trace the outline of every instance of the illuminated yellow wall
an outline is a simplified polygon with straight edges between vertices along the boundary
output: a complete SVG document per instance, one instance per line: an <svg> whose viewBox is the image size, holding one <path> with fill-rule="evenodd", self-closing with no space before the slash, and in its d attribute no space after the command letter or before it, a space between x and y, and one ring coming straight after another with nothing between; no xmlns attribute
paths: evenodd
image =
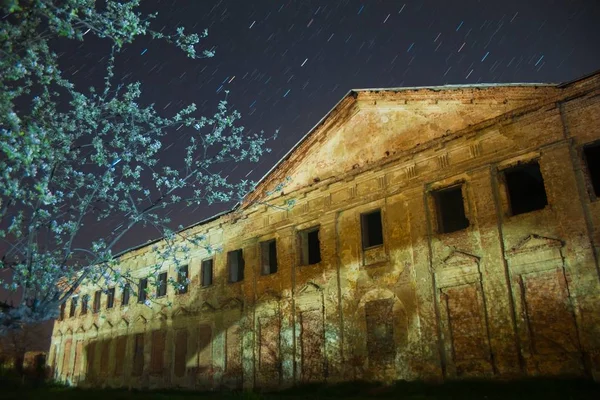
<svg viewBox="0 0 600 400"><path fill-rule="evenodd" d="M596 254L600 239L600 202L595 201L581 147L600 138L600 74L563 86L525 86L359 91L349 94L266 179L240 210L185 232L206 234L210 243L224 250L214 256L214 284L204 289L200 284L200 264L209 254L198 248L189 260L190 291L177 296L172 289L151 308L134 303L122 308L118 290L115 309L73 317L55 323L49 363L58 379L81 385L145 387L280 387L311 381L443 379L467 377L509 377L571 374L600 376L600 289ZM538 162L548 203L543 209L512 216L505 173L511 166ZM459 185L468 227L451 233L440 233L437 190ZM383 244L363 249L361 215L378 209L381 213ZM302 266L302 230L319 227L321 263ZM245 264L244 281L228 284L226 252L242 248ZM153 262L149 245L121 256L122 267L141 272ZM284 195L268 199L275 206L293 198L298 203L290 210L256 205L255 200L289 175ZM276 238L278 272L261 276L261 242ZM136 342L141 359L134 365ZM81 289L93 295L95 287ZM173 266L167 272L176 278Z"/></svg>

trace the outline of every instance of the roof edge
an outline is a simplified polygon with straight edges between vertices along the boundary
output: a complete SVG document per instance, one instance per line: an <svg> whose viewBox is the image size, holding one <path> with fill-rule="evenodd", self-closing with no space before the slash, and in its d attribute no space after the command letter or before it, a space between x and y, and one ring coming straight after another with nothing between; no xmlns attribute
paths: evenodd
<svg viewBox="0 0 600 400"><path fill-rule="evenodd" d="M255 188L259 186L267 177L289 157L317 128L324 123L337 108L349 97L353 97L356 99L357 95L357 91L353 89L347 92L317 123L304 135L302 137L287 153L285 153L283 157L276 162L274 166L267 171L256 183ZM252 193L251 191L248 195Z"/></svg>
<svg viewBox="0 0 600 400"><path fill-rule="evenodd" d="M453 84L433 86L421 86L403 87L381 88L371 88L351 89L355 92L378 92L382 91L387 92L399 92L413 90L431 90L438 91L446 89L466 89L470 88L479 89L484 89L498 87L553 87L561 85L561 83L501 83L497 84L493 83L485 83L481 84Z"/></svg>
<svg viewBox="0 0 600 400"><path fill-rule="evenodd" d="M306 139L326 121L347 98L352 97L357 98L359 93L363 92L398 92L414 90L431 90L435 91L474 88L475 89L485 89L497 87L555 87L561 89L600 74L600 69L599 69L576 79L559 83L505 83L495 84L491 83L475 84L453 84L437 86L420 86L406 87L384 88L373 88L351 89L304 135L284 155L257 181L253 190L246 194L243 200L238 202L230 209L222 211L214 215L180 229L176 232L182 232L193 228L216 220L235 211L244 205L246 198L255 192L256 188L261 184L281 165L291 156ZM114 255L113 258L118 258L128 253L159 242L165 238L161 237L142 244L128 248Z"/></svg>
<svg viewBox="0 0 600 400"><path fill-rule="evenodd" d="M560 88L563 88L572 85L572 84L586 80L594 76L599 75L600 75L600 69L591 72L578 78L572 79L574 80L566 81L561 83L556 87Z"/></svg>

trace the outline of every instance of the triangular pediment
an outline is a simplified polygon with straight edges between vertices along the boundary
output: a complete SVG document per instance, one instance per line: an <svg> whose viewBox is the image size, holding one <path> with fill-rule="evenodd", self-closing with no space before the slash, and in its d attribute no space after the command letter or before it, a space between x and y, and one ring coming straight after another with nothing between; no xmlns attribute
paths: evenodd
<svg viewBox="0 0 600 400"><path fill-rule="evenodd" d="M153 316L153 320L163 321L167 320L167 315L162 312L158 312Z"/></svg>
<svg viewBox="0 0 600 400"><path fill-rule="evenodd" d="M276 292L272 290L266 290L258 299L259 304L260 303L269 302L277 302L281 300L281 296Z"/></svg>
<svg viewBox="0 0 600 400"><path fill-rule="evenodd" d="M471 266L477 266L479 263L479 257L458 250L454 250L450 255L443 260L442 267L445 268L449 268Z"/></svg>
<svg viewBox="0 0 600 400"><path fill-rule="evenodd" d="M83 327L84 326L79 326L76 331L76 333L85 333L85 331Z"/></svg>
<svg viewBox="0 0 600 400"><path fill-rule="evenodd" d="M73 333L72 329L70 328L69 327L66 331L66 335L72 335Z"/></svg>
<svg viewBox="0 0 600 400"><path fill-rule="evenodd" d="M118 328L123 329L127 329L129 325L129 321L127 319L123 318L122 318L118 321L117 326Z"/></svg>
<svg viewBox="0 0 600 400"><path fill-rule="evenodd" d="M93 323L90 327L89 331L93 331L97 332L99 329L98 325L95 323Z"/></svg>
<svg viewBox="0 0 600 400"><path fill-rule="evenodd" d="M261 182L248 198L248 204L255 198L266 196L278 185L287 182L281 191L288 193L321 182L330 180L377 163L396 154L402 154L417 147L528 105L534 104L557 89L552 86L517 86L505 87L485 85L475 86L362 90L352 91L335 106L279 163Z"/></svg>
<svg viewBox="0 0 600 400"><path fill-rule="evenodd" d="M179 307L172 313L173 318L184 316L186 316L190 314L188 310L187 309L183 307Z"/></svg>
<svg viewBox="0 0 600 400"><path fill-rule="evenodd" d="M243 307L243 303L240 299L236 298L230 298L225 301L221 307L221 309L226 310L241 310Z"/></svg>
<svg viewBox="0 0 600 400"><path fill-rule="evenodd" d="M312 282L309 282L298 291L298 295L304 295L309 294L320 293L322 292L322 288L318 285Z"/></svg>
<svg viewBox="0 0 600 400"><path fill-rule="evenodd" d="M113 324L109 321L107 319L103 325L102 323L102 329L107 330L111 329L113 328Z"/></svg>
<svg viewBox="0 0 600 400"><path fill-rule="evenodd" d="M563 246L563 242L558 239L545 237L534 234L530 234L522 240L509 251L509 254L514 255L522 253L538 251L551 248L560 248Z"/></svg>
<svg viewBox="0 0 600 400"><path fill-rule="evenodd" d="M149 321L143 315L139 315L135 320L135 323L140 324L145 324Z"/></svg>
<svg viewBox="0 0 600 400"><path fill-rule="evenodd" d="M211 313L215 311L216 309L216 307L215 307L208 302L206 302L206 301L202 303L200 310L203 313Z"/></svg>

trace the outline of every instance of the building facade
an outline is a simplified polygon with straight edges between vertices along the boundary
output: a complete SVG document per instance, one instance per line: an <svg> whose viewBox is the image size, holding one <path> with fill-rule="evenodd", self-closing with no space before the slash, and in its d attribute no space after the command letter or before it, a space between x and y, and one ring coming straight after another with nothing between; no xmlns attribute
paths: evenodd
<svg viewBox="0 0 600 400"><path fill-rule="evenodd" d="M564 85L491 85L388 89L351 91L268 173L243 205L227 214L187 229L186 234L201 234L222 251L210 256L204 248L195 249L183 270L165 266L163 278L186 275L191 282L181 294L169 286L151 308L115 289L105 293L92 286L83 286L78 297L67 303L54 327L49 362L57 379L80 385L145 388L178 387L201 389L226 387L275 388L310 382L335 382L359 379L388 381L401 379L512 378L531 376L600 376L600 289L598 255L600 243L600 73ZM122 267L141 274L154 262L150 244L119 256ZM285 193L266 194L286 179ZM277 207L294 198L294 208Z"/></svg>

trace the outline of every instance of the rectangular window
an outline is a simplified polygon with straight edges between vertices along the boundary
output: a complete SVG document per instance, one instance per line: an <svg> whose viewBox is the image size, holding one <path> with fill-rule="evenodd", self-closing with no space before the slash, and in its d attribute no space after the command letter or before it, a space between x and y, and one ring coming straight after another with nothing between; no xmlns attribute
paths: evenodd
<svg viewBox="0 0 600 400"><path fill-rule="evenodd" d="M372 212L363 214L361 216L362 243L363 249L378 246L383 244L383 232L382 228L381 211L377 210Z"/></svg>
<svg viewBox="0 0 600 400"><path fill-rule="evenodd" d="M137 377L141 376L143 372L144 366L144 333L137 333L134 337L134 348L133 357L132 376Z"/></svg>
<svg viewBox="0 0 600 400"><path fill-rule="evenodd" d="M261 275L268 275L273 274L277 272L277 261L276 240L272 240L261 243Z"/></svg>
<svg viewBox="0 0 600 400"><path fill-rule="evenodd" d="M114 306L115 290L114 286L113 288L109 288L107 291L107 303L106 308L109 309L113 308Z"/></svg>
<svg viewBox="0 0 600 400"><path fill-rule="evenodd" d="M82 315L83 315L87 314L88 308L89 298L89 294L88 296L87 294L82 297L81 314Z"/></svg>
<svg viewBox="0 0 600 400"><path fill-rule="evenodd" d="M71 349L72 343L72 339L67 339L65 342L64 350L63 355L63 361L61 369L61 375L65 375L69 374L72 367L70 364Z"/></svg>
<svg viewBox="0 0 600 400"><path fill-rule="evenodd" d="M167 272L164 272L159 274L158 278L157 287L157 297L161 297L166 296L167 290Z"/></svg>
<svg viewBox="0 0 600 400"><path fill-rule="evenodd" d="M77 376L80 374L82 365L83 357L83 352L84 346L83 348L84 341L82 340L77 340L76 342L74 358L73 367L74 367L73 371L75 376Z"/></svg>
<svg viewBox="0 0 600 400"><path fill-rule="evenodd" d="M279 317L262 317L258 319L258 336L259 340L258 357L258 366L260 370L273 372L277 371L280 365L280 335L281 329Z"/></svg>
<svg viewBox="0 0 600 400"><path fill-rule="evenodd" d="M115 352L116 358L114 366L114 377L118 377L123 375L124 367L124 363L125 359L124 359L127 349L127 344L128 336L120 336L116 338L116 348Z"/></svg>
<svg viewBox="0 0 600 400"><path fill-rule="evenodd" d="M526 164L520 165L507 169L503 171L509 198L511 216L526 213L544 208L547 204L547 198L543 179L538 162L533 162Z"/></svg>
<svg viewBox="0 0 600 400"><path fill-rule="evenodd" d="M179 294L184 294L188 292L188 280L189 270L187 265L179 267L178 272L178 279L177 281L179 286L177 292Z"/></svg>
<svg viewBox="0 0 600 400"><path fill-rule="evenodd" d="M438 233L448 233L458 231L467 228L469 225L469 221L466 217L462 192L462 185L452 187L443 189L433 192L436 209L438 230Z"/></svg>
<svg viewBox="0 0 600 400"><path fill-rule="evenodd" d="M147 295L148 278L143 278L139 280L138 291L138 303L142 303L146 301Z"/></svg>
<svg viewBox="0 0 600 400"><path fill-rule="evenodd" d="M212 285L213 281L213 259L206 259L208 260L203 260L201 266L201 284L203 287L207 287Z"/></svg>
<svg viewBox="0 0 600 400"><path fill-rule="evenodd" d="M60 321L64 320L65 316L65 313L66 303L62 303L60 306L59 317L59 321Z"/></svg>
<svg viewBox="0 0 600 400"><path fill-rule="evenodd" d="M108 367L109 363L110 349L111 343L111 339L107 339L101 342L101 346L100 365L100 373L104 376L108 375L109 369Z"/></svg>
<svg viewBox="0 0 600 400"><path fill-rule="evenodd" d="M86 348L87 358L87 371L86 371L88 376L93 376L96 372L95 362L96 344L99 342L91 341L87 344Z"/></svg>
<svg viewBox="0 0 600 400"><path fill-rule="evenodd" d="M180 329L175 331L175 338L174 361L174 368L173 368L175 376L179 377L183 377L186 371L187 355L188 334L187 329Z"/></svg>
<svg viewBox="0 0 600 400"><path fill-rule="evenodd" d="M121 304L122 306L126 306L129 304L130 294L131 289L130 284L126 284L123 288L122 295L122 300Z"/></svg>
<svg viewBox="0 0 600 400"><path fill-rule="evenodd" d="M321 261L320 246L319 233L319 229L317 226L316 228L312 228L299 232L300 249L301 249L300 261L301 265L310 265L319 263Z"/></svg>
<svg viewBox="0 0 600 400"><path fill-rule="evenodd" d="M164 360L165 344L166 332L161 330L151 332L152 336L150 366L150 370L151 374L155 375L164 373L163 369L164 367Z"/></svg>
<svg viewBox="0 0 600 400"><path fill-rule="evenodd" d="M78 297L77 296L73 296L75 297L72 297L70 306L69 317L74 317L75 315L78 301Z"/></svg>
<svg viewBox="0 0 600 400"><path fill-rule="evenodd" d="M228 252L228 259L229 281L230 283L241 282L244 278L244 262L242 250L238 249L233 251Z"/></svg>
<svg viewBox="0 0 600 400"><path fill-rule="evenodd" d="M201 324L198 329L198 361L199 371L202 372L209 370L212 364L212 329L209 325ZM229 353L227 349L226 349L227 356ZM226 341L228 338L226 335ZM228 341L226 344L229 345Z"/></svg>
<svg viewBox="0 0 600 400"><path fill-rule="evenodd" d="M585 146L583 150L585 162L587 167L588 175L591 186L592 191L596 198L600 197L600 143L596 143L594 144Z"/></svg>
<svg viewBox="0 0 600 400"><path fill-rule="evenodd" d="M100 309L101 303L101 296L102 292L99 290L95 292L94 297L93 309L93 313L98 313Z"/></svg>

